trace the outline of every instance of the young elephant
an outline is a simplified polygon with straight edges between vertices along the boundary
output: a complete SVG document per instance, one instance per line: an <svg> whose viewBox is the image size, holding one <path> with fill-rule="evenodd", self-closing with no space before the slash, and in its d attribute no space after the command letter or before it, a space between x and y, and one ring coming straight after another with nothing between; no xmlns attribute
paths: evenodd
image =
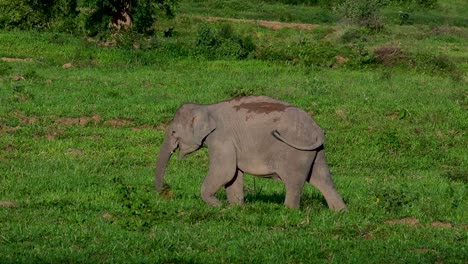
<svg viewBox="0 0 468 264"><path fill-rule="evenodd" d="M166 135L160 150L155 172L155 189L159 192L163 191L163 177L169 158L174 151L179 147L179 159L205 145L208 147L210 161L208 174L204 180L201 190L201 197L207 204L220 207L221 203L214 195L221 187L225 186L229 204L242 204L244 199L243 186L243 172L262 177L277 178L284 182L286 189L285 206L292 208L299 208L300 198L304 184L307 180L323 194L330 208L336 211L347 208L341 197L336 190L327 163L323 147L324 139L324 132L311 118L305 111L280 101L264 96L250 96L237 98L210 105L185 104L181 106L167 129Z"/></svg>

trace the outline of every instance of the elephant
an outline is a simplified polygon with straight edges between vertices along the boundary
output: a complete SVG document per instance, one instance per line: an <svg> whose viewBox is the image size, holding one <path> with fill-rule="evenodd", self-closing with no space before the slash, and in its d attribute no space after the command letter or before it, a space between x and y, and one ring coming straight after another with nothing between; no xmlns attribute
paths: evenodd
<svg viewBox="0 0 468 264"><path fill-rule="evenodd" d="M201 188L201 197L209 206L218 206L222 204L215 195L220 188L225 187L228 203L235 205L244 204L244 172L254 176L279 179L286 185L285 206L291 208L299 208L303 185L308 181L322 193L330 209L337 211L348 209L337 191L328 166L323 146L325 138L324 132L305 111L287 103L265 96L245 96L208 105L184 104L179 108L168 126L156 163L155 176L155 190L160 193L165 189L163 180L168 161L175 150L179 148L178 159L204 146L208 147L209 169Z"/></svg>

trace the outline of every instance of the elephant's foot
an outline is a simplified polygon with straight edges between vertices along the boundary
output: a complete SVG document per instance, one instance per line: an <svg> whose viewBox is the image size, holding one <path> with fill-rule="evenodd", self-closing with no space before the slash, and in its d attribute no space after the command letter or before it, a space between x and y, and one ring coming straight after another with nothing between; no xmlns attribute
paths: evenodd
<svg viewBox="0 0 468 264"><path fill-rule="evenodd" d="M220 207L222 205L221 201L220 201L213 195L214 196L203 195L202 193L202 199L209 205L215 207Z"/></svg>
<svg viewBox="0 0 468 264"><path fill-rule="evenodd" d="M339 212L338 211L348 212L347 211L347 207L340 196L336 194L335 197L326 199L328 205L331 210Z"/></svg>

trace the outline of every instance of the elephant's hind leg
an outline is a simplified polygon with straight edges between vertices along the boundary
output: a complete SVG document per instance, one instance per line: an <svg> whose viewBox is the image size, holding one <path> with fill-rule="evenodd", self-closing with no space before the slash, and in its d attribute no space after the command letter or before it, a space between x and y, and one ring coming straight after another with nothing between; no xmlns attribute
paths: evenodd
<svg viewBox="0 0 468 264"><path fill-rule="evenodd" d="M205 178L201 190L201 196L204 201L209 205L214 206L221 206L221 202L215 197L216 192L222 187L229 183L232 180L236 173L236 158L233 146L231 146L224 145L218 148L214 147L209 148L210 161L208 174Z"/></svg>
<svg viewBox="0 0 468 264"><path fill-rule="evenodd" d="M286 167L277 171L278 175L285 185L286 189L285 201L284 203L286 207L291 208L299 208L300 204L300 201L304 184L306 180L308 173L302 168L297 168L297 164L292 164L295 165L291 168Z"/></svg>
<svg viewBox="0 0 468 264"><path fill-rule="evenodd" d="M337 191L330 172L325 155L324 150L322 149L318 151L315 161L313 165L312 172L309 182L321 192L325 198L330 209L337 211L347 208L343 201L341 196Z"/></svg>
<svg viewBox="0 0 468 264"><path fill-rule="evenodd" d="M243 204L244 200L244 191L243 172L239 170L237 170L236 176L228 183L225 186L226 190L227 198L230 204L235 204L239 205Z"/></svg>

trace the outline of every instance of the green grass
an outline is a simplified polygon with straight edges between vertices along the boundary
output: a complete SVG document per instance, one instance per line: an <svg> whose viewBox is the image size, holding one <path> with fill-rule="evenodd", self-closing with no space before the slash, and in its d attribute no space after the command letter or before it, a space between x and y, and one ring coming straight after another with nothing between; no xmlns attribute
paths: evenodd
<svg viewBox="0 0 468 264"><path fill-rule="evenodd" d="M289 29L273 30L254 25L231 23L236 33L252 36L260 51L270 47L282 56L293 45L291 53L313 41L324 42L312 47L319 51L329 42L339 54L350 58L350 64L332 68L302 61L283 61L255 54L243 61L231 58L211 59L192 53L201 19L189 14L161 23L160 28L175 23L175 35L171 38L156 38L154 46L138 49L100 46L80 38L64 34L23 32L0 32L0 57L31 58L29 62L0 62L0 202L14 202L16 206L0 205L0 263L262 263L465 263L468 258L467 146L467 51L464 47L465 28L434 33L431 25L390 26L382 33L369 35L357 29L356 38L350 42L343 41L343 32L356 30L348 26L324 25L310 31ZM307 185L304 190L300 211L283 208L284 186L278 181L250 177L246 179L246 205L210 208L201 201L199 191L208 166L207 152L204 148L180 161L172 158L164 180L173 188L167 200L153 192L153 169L165 127L179 105L185 102L211 103L244 94L264 94L292 103L310 112L327 133L326 150L336 184L349 207L348 214L330 212L320 192ZM362 59L356 55L359 46L368 53L382 46L398 46L406 56L403 62L388 66L377 63L366 65L356 63ZM187 2L182 2L187 13L192 9ZM75 67L63 69L64 63L72 63ZM222 190L218 196L225 202L225 195ZM441 63L438 67L429 67L433 62Z"/></svg>

